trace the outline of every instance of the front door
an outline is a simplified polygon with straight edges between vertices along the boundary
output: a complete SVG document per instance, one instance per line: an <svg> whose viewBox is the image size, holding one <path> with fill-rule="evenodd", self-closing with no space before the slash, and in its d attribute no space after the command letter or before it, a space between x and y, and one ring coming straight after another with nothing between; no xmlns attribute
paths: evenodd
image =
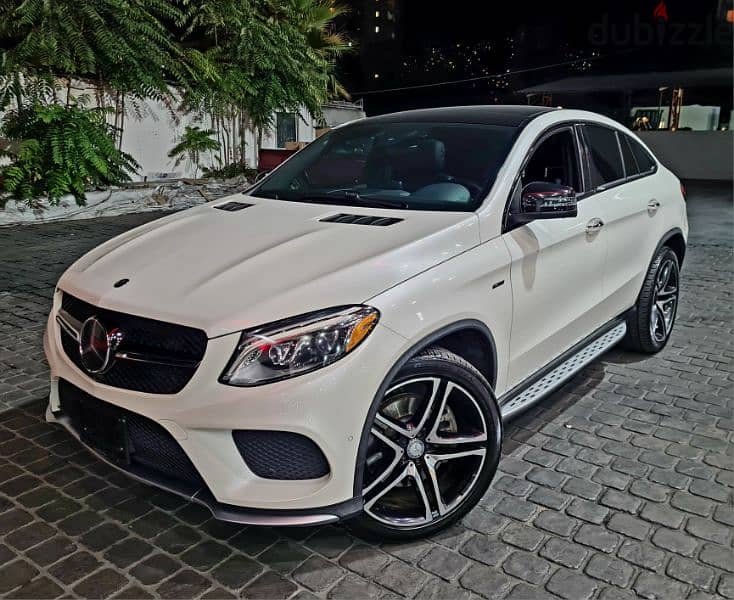
<svg viewBox="0 0 734 600"><path fill-rule="evenodd" d="M503 235L511 256L511 276L513 299L513 310L508 377L509 388L516 385L543 367L603 324L600 307L602 299L602 279L606 250L605 228L599 226L602 214L596 196L582 197L578 204L578 217L572 218L536 220L508 231ZM515 185L514 193L518 195L526 184L538 181L559 183L570 186L579 193L584 190L580 156L580 147L574 128L569 125L545 134L535 145Z"/></svg>

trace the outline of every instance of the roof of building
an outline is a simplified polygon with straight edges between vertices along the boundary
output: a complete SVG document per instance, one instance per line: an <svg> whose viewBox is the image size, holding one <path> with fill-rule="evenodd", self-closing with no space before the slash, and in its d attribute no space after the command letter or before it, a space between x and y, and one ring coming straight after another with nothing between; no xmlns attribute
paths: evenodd
<svg viewBox="0 0 734 600"><path fill-rule="evenodd" d="M413 110L387 114L369 118L367 122L427 122L481 124L492 125L521 126L538 115L557 109L539 106L512 105L475 105Z"/></svg>
<svg viewBox="0 0 734 600"><path fill-rule="evenodd" d="M716 87L723 86L732 87L732 68L714 68L712 69L669 71L604 75L589 75L577 77L570 77L547 82L518 90L518 93L528 94L537 93L582 93L612 91L623 92L637 90L656 90L661 87Z"/></svg>

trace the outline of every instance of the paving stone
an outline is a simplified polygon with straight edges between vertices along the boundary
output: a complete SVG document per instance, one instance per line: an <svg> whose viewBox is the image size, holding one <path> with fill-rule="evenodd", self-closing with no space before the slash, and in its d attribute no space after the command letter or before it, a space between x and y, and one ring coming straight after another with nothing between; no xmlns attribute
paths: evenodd
<svg viewBox="0 0 734 600"><path fill-rule="evenodd" d="M585 524L580 527L578 531L574 536L574 541L607 553L614 551L619 543L620 537L613 533L608 532L605 528L593 525Z"/></svg>
<svg viewBox="0 0 734 600"><path fill-rule="evenodd" d="M552 561L570 568L576 569L583 564L590 551L580 545L557 538L550 538L540 551L540 555Z"/></svg>
<svg viewBox="0 0 734 600"><path fill-rule="evenodd" d="M197 597L207 590L211 586L211 582L201 575L191 570L183 570L161 584L156 590L157 594L162 598L169 598L173 599Z"/></svg>
<svg viewBox="0 0 734 600"><path fill-rule="evenodd" d="M32 547L46 540L55 534L55 530L44 522L35 522L14 531L5 537L6 542L20 550L24 550Z"/></svg>
<svg viewBox="0 0 734 600"><path fill-rule="evenodd" d="M671 528L678 528L683 522L686 516L685 514L671 508L667 505L648 503L643 508L640 515L645 520Z"/></svg>
<svg viewBox="0 0 734 600"><path fill-rule="evenodd" d="M535 512L536 508L534 504L517 498L505 498L493 509L497 512L511 518L523 521L529 520Z"/></svg>
<svg viewBox="0 0 734 600"><path fill-rule="evenodd" d="M578 499L574 499L574 501L567 507L566 512L570 515L591 523L599 524L604 522L611 511L607 508L588 501Z"/></svg>
<svg viewBox="0 0 734 600"><path fill-rule="evenodd" d="M568 504L571 499L569 495L556 492L552 490L542 487L536 487L528 497L528 500L539 505L557 510L561 509Z"/></svg>
<svg viewBox="0 0 734 600"><path fill-rule="evenodd" d="M232 589L238 589L242 587L262 572L262 566L252 559L239 554L229 558L215 568L211 573L212 577L225 586Z"/></svg>
<svg viewBox="0 0 734 600"><path fill-rule="evenodd" d="M345 572L341 567L322 558L314 555L308 559L293 572L293 578L299 583L305 587L315 592L319 592L324 590L334 584L337 580L343 576Z"/></svg>
<svg viewBox="0 0 734 600"><path fill-rule="evenodd" d="M419 567L444 579L449 580L455 579L461 571L466 567L466 559L454 552L438 546L430 551L419 563Z"/></svg>
<svg viewBox="0 0 734 600"><path fill-rule="evenodd" d="M618 552L619 557L635 565L646 568L653 571L657 571L662 566L666 559L665 552L646 542L641 542L625 541L620 548Z"/></svg>
<svg viewBox="0 0 734 600"><path fill-rule="evenodd" d="M55 564L49 569L49 573L54 577L63 583L68 585L84 577L98 568L101 564L99 560L87 552L80 551Z"/></svg>
<svg viewBox="0 0 734 600"><path fill-rule="evenodd" d="M587 577L566 569L558 569L549 580L546 586L549 591L564 599L571 600L587 600L593 596L598 586L597 583Z"/></svg>
<svg viewBox="0 0 734 600"><path fill-rule="evenodd" d="M42 576L35 579L24 584L7 595L6 598L14 599L35 600L40 599L61 597L63 594L63 589L54 582L50 578Z"/></svg>
<svg viewBox="0 0 734 600"><path fill-rule="evenodd" d="M457 584L444 581L438 578L434 578L427 583L418 593L418 597L422 600L470 600L471 595L469 591L458 586ZM359 595L342 595L341 598L359 598Z"/></svg>
<svg viewBox="0 0 734 600"><path fill-rule="evenodd" d="M570 518L563 514L552 510L547 510L537 514L533 524L543 530L562 536L569 536L579 523L577 520Z"/></svg>
<svg viewBox="0 0 734 600"><path fill-rule="evenodd" d="M634 568L625 562L600 554L594 554L586 565L585 572L592 577L609 584L624 588L629 584L635 572Z"/></svg>
<svg viewBox="0 0 734 600"><path fill-rule="evenodd" d="M131 537L109 547L104 554L105 558L120 568L124 568L139 561L153 551L153 547L145 541Z"/></svg>
<svg viewBox="0 0 734 600"><path fill-rule="evenodd" d="M498 566L512 551L512 547L498 540L477 534L469 538L460 549L461 554L475 561L489 565Z"/></svg>
<svg viewBox="0 0 734 600"><path fill-rule="evenodd" d="M645 572L641 572L634 584L633 587L637 594L643 598L651 600L681 598L685 598L688 589L687 585L675 582L668 578L654 574Z"/></svg>
<svg viewBox="0 0 734 600"><path fill-rule="evenodd" d="M613 508L617 510L624 511L629 513L636 514L639 508L642 504L641 500L629 494L610 489L605 492L600 501L605 506Z"/></svg>
<svg viewBox="0 0 734 600"><path fill-rule="evenodd" d="M628 537L642 540L646 538L650 530L650 525L641 519L622 513L616 513L609 521L607 525L609 529Z"/></svg>
<svg viewBox="0 0 734 600"><path fill-rule="evenodd" d="M378 586L362 579L353 574L349 574L338 582L327 594L327 598L337 600L341 600L347 598L354 598L367 599L378 598L381 594L383 590Z"/></svg>
<svg viewBox="0 0 734 600"><path fill-rule="evenodd" d="M85 598L107 598L124 587L128 582L127 578L113 569L107 568L96 572L88 577L84 579L73 588L73 592L80 597Z"/></svg>
<svg viewBox="0 0 734 600"><path fill-rule="evenodd" d="M275 570L281 573L289 573L305 560L309 556L309 552L299 544L288 541L281 541L272 546L260 555L260 560Z"/></svg>
<svg viewBox="0 0 734 600"><path fill-rule="evenodd" d="M4 594L16 588L25 584L35 577L38 571L35 567L26 561L22 560L18 560L8 563L0 569L0 593Z"/></svg>
<svg viewBox="0 0 734 600"><path fill-rule="evenodd" d="M503 598L516 582L516 581L488 567L481 565L472 565L461 578L460 582L463 587L485 598Z"/></svg>
<svg viewBox="0 0 734 600"><path fill-rule="evenodd" d="M734 598L734 578L730 575L725 575L721 577L718 585L717 590L723 597L730 599Z"/></svg>
<svg viewBox="0 0 734 600"><path fill-rule="evenodd" d="M342 528L330 527L320 529L306 540L305 545L328 558L334 558L340 555L352 545L354 541L352 537Z"/></svg>
<svg viewBox="0 0 734 600"><path fill-rule="evenodd" d="M700 562L677 556L673 556L668 564L666 571L668 575L685 583L688 583L698 588L710 589L715 577L714 570L701 565Z"/></svg>
<svg viewBox="0 0 734 600"><path fill-rule="evenodd" d="M132 568L130 571L131 575L138 579L142 583L146 585L154 584L168 577L180 569L182 565L168 556L161 554L156 554L146 559Z"/></svg>
<svg viewBox="0 0 734 600"><path fill-rule="evenodd" d="M361 545L353 547L342 556L339 561L342 566L357 573L363 577L370 578L378 574L390 560L389 556L380 550L371 546Z"/></svg>
<svg viewBox="0 0 734 600"><path fill-rule="evenodd" d="M726 528L710 520L697 517L690 517L687 522L685 528L687 532L697 537L722 544L726 544L731 537L731 532Z"/></svg>
<svg viewBox="0 0 734 600"><path fill-rule="evenodd" d="M224 544L209 540L205 540L190 548L180 556L181 561L198 571L205 571L220 563L232 553L231 549Z"/></svg>
<svg viewBox="0 0 734 600"><path fill-rule="evenodd" d="M243 597L256 599L269 600L284 600L292 596L298 588L293 582L287 580L277 573L273 571L267 571L246 587L243 592Z"/></svg>
<svg viewBox="0 0 734 600"><path fill-rule="evenodd" d="M734 572L734 549L714 544L705 544L699 554L699 558L702 562L727 571Z"/></svg>
<svg viewBox="0 0 734 600"><path fill-rule="evenodd" d="M377 583L399 594L406 596L413 596L425 583L427 579L426 575L413 567L398 561L393 561L388 565L376 579Z"/></svg>
<svg viewBox="0 0 734 600"><path fill-rule="evenodd" d="M466 527L475 531L485 534L497 534L510 520L480 507L476 507L465 516L462 522Z"/></svg>
<svg viewBox="0 0 734 600"><path fill-rule="evenodd" d="M664 528L660 528L654 534L651 541L657 546L663 549L687 556L692 556L697 548L698 544L697 540L681 532L669 530Z"/></svg>
<svg viewBox="0 0 734 600"><path fill-rule="evenodd" d="M513 523L503 530L500 537L505 542L525 550L532 551L538 548L541 544L545 536L540 532L533 528L515 523Z"/></svg>
<svg viewBox="0 0 734 600"><path fill-rule="evenodd" d="M683 511L706 517L710 515L713 511L714 506L712 502L706 499L683 492L679 491L672 495L671 504L672 506Z"/></svg>
<svg viewBox="0 0 734 600"><path fill-rule="evenodd" d="M503 565L504 572L533 584L539 584L545 580L551 569L550 563L531 554L523 552L517 551L510 555Z"/></svg>
<svg viewBox="0 0 734 600"><path fill-rule="evenodd" d="M70 539L62 536L57 536L27 551L26 554L36 565L45 566L51 564L64 557L71 555L77 548L77 544Z"/></svg>

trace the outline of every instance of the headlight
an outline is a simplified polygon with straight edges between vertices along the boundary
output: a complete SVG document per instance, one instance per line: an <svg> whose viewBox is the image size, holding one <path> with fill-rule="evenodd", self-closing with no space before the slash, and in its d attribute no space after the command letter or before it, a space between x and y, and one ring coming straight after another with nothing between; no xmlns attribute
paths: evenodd
<svg viewBox="0 0 734 600"><path fill-rule="evenodd" d="M333 363L352 351L368 336L378 321L379 313L376 309L366 306L353 306L325 310L282 321L243 333L235 353L220 379L222 383L239 386L252 386L291 377L309 372Z"/></svg>

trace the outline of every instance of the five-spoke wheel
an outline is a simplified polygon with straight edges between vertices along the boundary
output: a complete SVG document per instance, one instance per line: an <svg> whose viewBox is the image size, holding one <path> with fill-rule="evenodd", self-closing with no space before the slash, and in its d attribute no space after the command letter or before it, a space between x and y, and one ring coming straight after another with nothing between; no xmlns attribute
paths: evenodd
<svg viewBox="0 0 734 600"><path fill-rule="evenodd" d="M635 312L627 321L628 332L624 343L628 348L639 352L652 353L660 351L666 344L672 331L677 311L679 290L679 263L677 255L671 248L664 246L656 254L647 272L636 306Z"/></svg>
<svg viewBox="0 0 734 600"><path fill-rule="evenodd" d="M379 529L381 536L410 537L446 525L468 511L483 494L496 468L500 448L501 424L491 389L482 375L472 365L442 348L431 348L408 362L379 400L369 432L363 474L364 522L368 522L371 530Z"/></svg>

